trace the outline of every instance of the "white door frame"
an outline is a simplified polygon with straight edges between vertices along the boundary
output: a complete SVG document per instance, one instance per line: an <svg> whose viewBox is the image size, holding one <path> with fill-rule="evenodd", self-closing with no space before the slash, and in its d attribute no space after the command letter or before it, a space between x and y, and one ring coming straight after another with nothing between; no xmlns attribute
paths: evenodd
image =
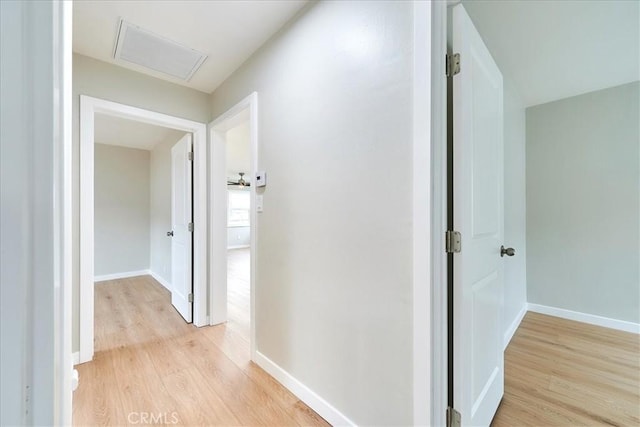
<svg viewBox="0 0 640 427"><path fill-rule="evenodd" d="M226 164L226 132L244 119L239 114L248 110L249 114L250 138L250 156L251 154L249 177L254 183L250 188L250 336L251 360L255 360L256 350L255 341L255 302L257 243L257 223L256 198L257 191L254 178L256 173L258 162L258 92L253 92L209 124L210 144L210 163L211 167L210 186L211 215L210 246L210 258L211 288L209 306L211 326L227 321L227 187Z"/></svg>
<svg viewBox="0 0 640 427"><path fill-rule="evenodd" d="M414 5L414 43L413 158L413 214L414 228L413 263L413 425L445 425L447 402L447 260L444 241L447 222L447 117L445 64L447 20L447 2L441 1L426 2L416 1Z"/></svg>
<svg viewBox="0 0 640 427"><path fill-rule="evenodd" d="M2 391L0 424L31 425L70 425L72 420L71 301L71 255L72 227L71 218L72 198L71 167L72 139L71 135L72 41L72 3L58 0L47 2L1 2L0 7L2 43L0 53L2 60L2 120L1 132L3 160L12 162L12 167L5 169L2 178L11 177L17 181L8 183L13 189L6 194L2 188L2 225L1 278L3 319L11 319L10 333L0 332Z"/></svg>
<svg viewBox="0 0 640 427"><path fill-rule="evenodd" d="M80 342L79 363L92 360L94 352L94 176L94 114L99 113L193 133L194 162L193 166L194 176L193 186L194 194L194 231L193 236L194 242L193 261L194 265L193 278L194 287L193 322L195 326L203 326L207 324L207 268L206 261L207 239L207 216L206 169L207 165L206 152L206 125L185 119L80 94L80 275Z"/></svg>
<svg viewBox="0 0 640 427"><path fill-rule="evenodd" d="M432 152L432 195L431 199L432 221L432 238L431 243L432 255L432 305L433 309L432 346L432 394L432 425L446 425L446 418L448 383L448 355L447 346L448 338L447 315L448 260L445 250L445 232L447 228L447 114L447 78L445 72L447 45L447 2L437 1L432 3L431 57L431 84L432 126L431 130Z"/></svg>

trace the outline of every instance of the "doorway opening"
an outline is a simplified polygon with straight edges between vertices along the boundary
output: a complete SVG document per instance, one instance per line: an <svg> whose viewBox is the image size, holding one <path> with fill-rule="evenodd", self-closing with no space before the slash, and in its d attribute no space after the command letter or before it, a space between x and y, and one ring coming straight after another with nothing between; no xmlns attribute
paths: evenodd
<svg viewBox="0 0 640 427"><path fill-rule="evenodd" d="M161 316L192 323L192 305L189 301L192 291L192 234L188 229L192 219L192 168L186 153L192 150L192 134L103 114L96 114L94 125L94 248L95 289L94 352L102 352L139 343L138 330L163 321ZM172 313L171 304L179 314Z"/></svg>
<svg viewBox="0 0 640 427"><path fill-rule="evenodd" d="M241 114L247 118L226 132L227 219L227 246L228 250L227 265L227 308L228 318L227 325L238 332L248 341L250 337L250 273L251 247L250 243L251 229L251 196L250 191L253 181L252 177L247 176L251 168L251 155L250 124L248 118L248 109Z"/></svg>
<svg viewBox="0 0 640 427"><path fill-rule="evenodd" d="M448 59L449 98L436 106L439 111L449 110L449 201L442 197L438 204L449 204L449 230L461 232L461 247L449 247L449 360L448 404L436 408L467 424L542 424L594 423L604 419L613 424L631 424L638 421L638 388L626 389L623 383L638 372L621 360L638 360L638 310L637 285L638 233L631 237L628 230L637 228L638 142L638 56L619 62L615 77L606 66L621 52L637 51L637 21L638 4L617 2L580 2L580 17L575 18L576 5L559 2L463 2L449 5L448 19L441 13L433 26L448 33L447 43L439 43L434 51ZM572 63L571 68L556 68L551 65L560 56ZM595 396L606 393L611 404L602 406ZM595 33L608 35L595 41L587 36ZM625 215L609 207L626 205ZM540 384L550 378L553 388ZM554 23L546 19L553 9ZM522 408L538 408L529 414ZM626 170L629 174L618 174L612 171ZM577 402L568 408L567 401Z"/></svg>
<svg viewBox="0 0 640 427"><path fill-rule="evenodd" d="M254 304L257 214L257 204L264 188L257 190L255 180L257 160L257 94L253 93L210 124L211 140L211 237L211 252L210 267L212 282L212 289L210 303L210 324L214 325L227 322L228 328L249 344L251 361L255 359L255 308Z"/></svg>
<svg viewBox="0 0 640 427"><path fill-rule="evenodd" d="M79 292L80 314L79 322L80 328L79 353L73 356L77 364L91 361L95 352L96 324L94 315L99 315L95 300L95 282L151 275L171 293L172 304L187 322L193 322L195 326L204 326L206 322L206 266L203 261L206 256L206 196L204 178L206 173L205 142L207 127L203 124L87 96L80 96L80 167L80 288ZM162 142L157 155L166 154L168 158L162 176L153 176L159 182L166 181L153 190L158 197L151 197L151 151L104 145L96 136L122 141L124 134L113 130L126 122L134 129L160 129L168 139ZM157 259L151 264L150 249L157 234L161 234L162 242L155 242ZM152 199L160 203L169 204L169 210L159 208L151 210L149 204ZM123 206L137 206L137 209L122 209ZM144 287L147 283L142 279L138 285ZM170 227L163 223L169 217ZM181 237L175 245L176 233Z"/></svg>

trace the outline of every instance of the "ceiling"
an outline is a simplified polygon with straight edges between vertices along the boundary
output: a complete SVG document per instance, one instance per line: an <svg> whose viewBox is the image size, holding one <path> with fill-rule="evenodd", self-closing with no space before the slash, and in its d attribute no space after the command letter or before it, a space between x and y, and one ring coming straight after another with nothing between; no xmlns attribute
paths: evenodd
<svg viewBox="0 0 640 427"><path fill-rule="evenodd" d="M74 2L73 51L205 92L210 93L302 8L309 0L187 1L110 1L79 0ZM527 107L626 83L640 79L640 2L619 0L534 1L463 0L464 5L506 78L512 82ZM149 69L112 58L120 18L156 34L207 54L208 58L188 83Z"/></svg>
<svg viewBox="0 0 640 427"><path fill-rule="evenodd" d="M468 0L463 2L464 6L505 77L512 81L526 107L640 80L640 1L500 1Z"/></svg>
<svg viewBox="0 0 640 427"><path fill-rule="evenodd" d="M232 73L304 6L309 0L187 1L156 0L138 1L107 1L75 0L73 10L73 51L77 53L137 71L208 93L212 92ZM158 35L207 54L209 58L188 82L126 62L113 60L113 55L120 18Z"/></svg>
<svg viewBox="0 0 640 427"><path fill-rule="evenodd" d="M169 139L172 139L177 142L186 132L116 117L102 114L96 114L94 122L94 138L96 143L148 150L152 150L156 145Z"/></svg>

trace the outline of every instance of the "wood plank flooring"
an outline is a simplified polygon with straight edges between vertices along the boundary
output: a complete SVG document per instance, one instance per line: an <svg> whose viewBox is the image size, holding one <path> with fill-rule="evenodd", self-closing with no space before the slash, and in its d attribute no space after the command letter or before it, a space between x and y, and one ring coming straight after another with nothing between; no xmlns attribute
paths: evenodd
<svg viewBox="0 0 640 427"><path fill-rule="evenodd" d="M77 366L80 377L79 387L73 395L73 423L78 426L150 424L171 424L201 426L221 425L228 426L246 425L285 426L328 426L324 420L249 359L248 273L242 273L242 264L248 262L248 251L230 253L229 323L213 327L196 328L184 321L171 305L169 293L151 277L145 276L99 283L95 290L95 356L93 361Z"/></svg>
<svg viewBox="0 0 640 427"><path fill-rule="evenodd" d="M249 359L249 250L229 250L229 321L223 326L196 328L184 321L171 305L169 293L150 276L104 282L96 285L95 324L95 361L79 365L80 385L74 394L73 409L73 425L128 425L132 424L229 425L328 425L325 421ZM588 426L595 425L640 426L640 339L637 335L528 312L505 352L505 394L492 426Z"/></svg>
<svg viewBox="0 0 640 427"><path fill-rule="evenodd" d="M505 394L492 424L496 427L509 426L587 426L600 425L623 426L640 426L640 340L638 335L590 325L535 313L528 311L505 353Z"/></svg>

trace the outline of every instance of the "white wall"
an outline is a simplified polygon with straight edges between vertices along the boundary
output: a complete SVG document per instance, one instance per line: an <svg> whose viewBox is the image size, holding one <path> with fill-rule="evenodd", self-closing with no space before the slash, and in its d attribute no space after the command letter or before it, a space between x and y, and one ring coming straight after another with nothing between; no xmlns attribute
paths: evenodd
<svg viewBox="0 0 640 427"><path fill-rule="evenodd" d="M73 55L73 223L74 227L73 234L73 288L74 292L73 307L73 351L78 351L79 343L79 216L79 95L83 94L126 104L205 123L209 122L211 118L210 96L204 93L86 57L81 55Z"/></svg>
<svg viewBox="0 0 640 427"><path fill-rule="evenodd" d="M171 230L171 186L172 182L171 171L171 149L183 136L176 139L172 138L157 144L151 152L150 181L150 203L151 207L150 212L150 269L153 274L163 279L165 284L171 284L172 278L171 255L171 238L165 234Z"/></svg>
<svg viewBox="0 0 640 427"><path fill-rule="evenodd" d="M250 172L251 153L250 148L250 126L248 120L228 130L226 134L226 156L227 178L232 181L238 181L240 171L245 173L244 179L250 183L252 179ZM248 247L250 244L250 227L241 227L235 226L227 228L227 244L228 248ZM238 187L231 186L227 189L237 189Z"/></svg>
<svg viewBox="0 0 640 427"><path fill-rule="evenodd" d="M233 227L227 227L227 244L229 249L239 248L244 247L249 247L250 243L250 227L246 226L237 226Z"/></svg>
<svg viewBox="0 0 640 427"><path fill-rule="evenodd" d="M150 247L150 151L103 144L95 144L94 213L95 277L99 276L140 271L149 269Z"/></svg>
<svg viewBox="0 0 640 427"><path fill-rule="evenodd" d="M259 98L259 168L268 171L268 185L264 190L264 212L258 215L256 293L257 350L292 375L356 423L364 425L410 425L412 417L412 127L413 5L408 2L383 1L313 2L294 21L274 37L212 94L214 118L255 90Z"/></svg>
<svg viewBox="0 0 640 427"><path fill-rule="evenodd" d="M239 172L245 172L245 180L250 180L250 162L251 158L250 145L250 131L249 122L248 121L228 130L226 134L227 164L227 177L235 181L239 179Z"/></svg>
<svg viewBox="0 0 640 427"><path fill-rule="evenodd" d="M519 96L509 78L504 77L504 204L505 208L504 233L504 246L515 248L516 256L505 258L504 265L504 308L503 317L505 332L505 343L509 340L527 303L526 260L526 146L525 109Z"/></svg>
<svg viewBox="0 0 640 427"><path fill-rule="evenodd" d="M629 84L528 108L526 112L527 142L527 271L528 302L631 322L640 323L640 139L639 118L640 82Z"/></svg>

